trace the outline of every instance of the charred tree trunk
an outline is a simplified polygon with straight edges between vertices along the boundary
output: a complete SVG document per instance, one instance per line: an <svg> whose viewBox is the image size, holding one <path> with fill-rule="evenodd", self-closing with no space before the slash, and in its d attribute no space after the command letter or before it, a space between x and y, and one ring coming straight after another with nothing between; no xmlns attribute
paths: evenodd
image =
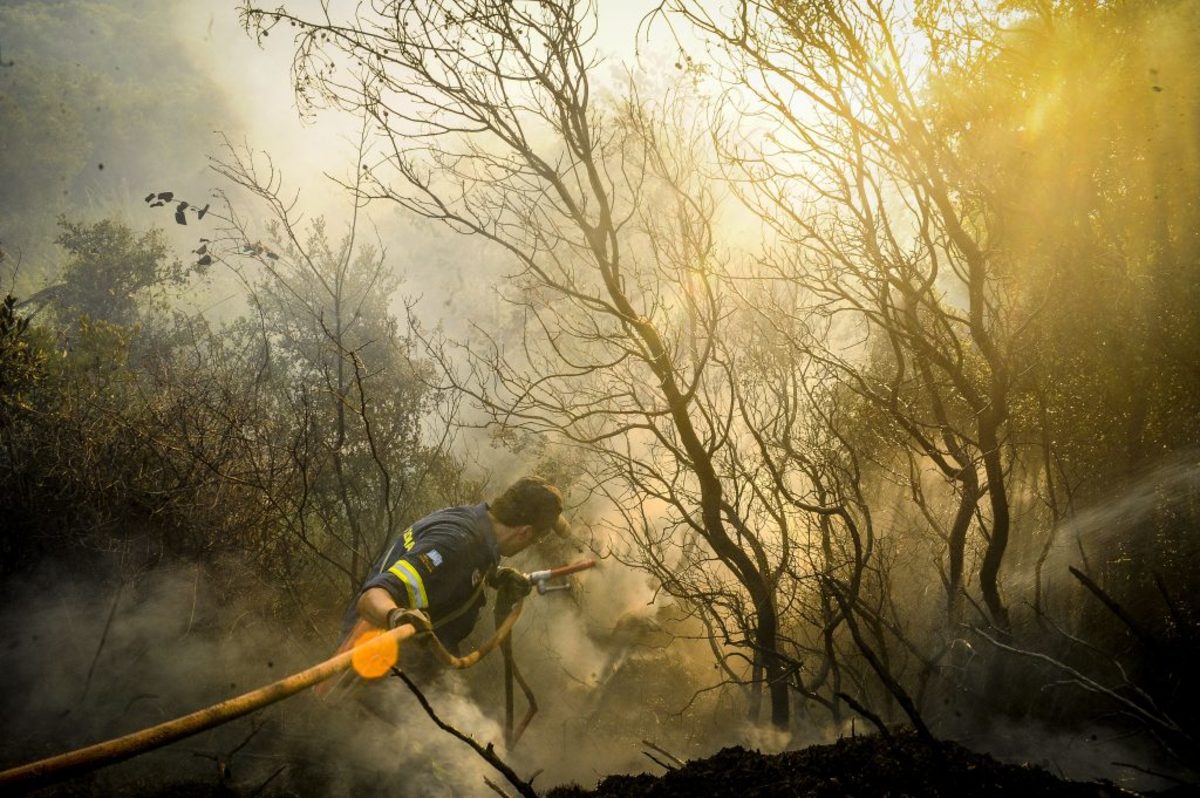
<svg viewBox="0 0 1200 798"><path fill-rule="evenodd" d="M988 484L992 521L991 531L980 570L980 586L983 598L993 622L1002 633L1007 634L1011 628L1008 611L1000 594L998 582L998 575L1008 543L1010 522L1009 507L1002 458L996 431L999 426L990 410L985 413L980 425L980 441Z"/></svg>

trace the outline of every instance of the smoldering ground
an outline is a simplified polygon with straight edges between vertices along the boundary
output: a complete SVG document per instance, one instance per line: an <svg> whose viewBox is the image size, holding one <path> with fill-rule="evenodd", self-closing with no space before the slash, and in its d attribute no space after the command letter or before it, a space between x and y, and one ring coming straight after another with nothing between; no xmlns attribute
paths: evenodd
<svg viewBox="0 0 1200 798"><path fill-rule="evenodd" d="M129 573L47 566L8 584L0 625L4 640L3 763L12 766L105 740L162 722L263 685L319 661L329 655L341 607L325 607L307 619L239 565L225 561L201 565L152 567ZM511 751L504 750L502 664L496 653L474 671L442 673L423 685L438 716L483 743L494 743L516 770L543 788L567 781L590 783L611 772L636 772L655 767L642 753L647 738L681 756L697 756L744 737L737 698L708 696L687 707L692 694L709 674L707 646L673 638L668 609L656 604L642 576L606 562L601 579L590 573L578 579L575 594L532 595L515 637L516 660L534 691L540 709L525 735ZM191 783L251 794L266 784L271 792L339 795L384 789L406 795L489 794L483 780L501 777L460 742L436 728L400 680L388 678L324 702L307 693L205 733L67 782L60 789L104 794L135 793ZM490 620L482 620L472 640L490 635Z"/></svg>
<svg viewBox="0 0 1200 798"><path fill-rule="evenodd" d="M0 696L4 764L16 765L153 725L280 678L328 656L340 607L324 608L311 619L280 603L279 595L232 562L150 568L127 574L47 566L7 584L0 624L6 685ZM698 689L714 681L708 647L690 639L670 606L657 602L643 576L609 562L577 579L573 595L532 596L515 635L516 660L533 688L541 711L513 750L503 749L501 661L496 654L471 671L442 673L422 685L439 716L482 743L492 742L517 771L542 789L572 781L590 785L609 773L660 772L644 754L646 739L685 759L707 755L726 745L739 744L770 750L835 737L837 729L810 728L807 739L768 739L744 724L745 705L736 691L713 692L688 705ZM328 703L305 694L211 731L52 788L50 794L139 794L179 788L227 789L240 794L349 795L378 791L420 796L490 794L482 779L500 777L468 748L435 727L399 680L389 678ZM1145 749L1118 729L1096 726L1071 732L1000 720L963 737L964 742L1016 761L1030 761L1072 778L1109 775L1114 761L1152 762ZM484 619L472 639L486 637L491 622Z"/></svg>
<svg viewBox="0 0 1200 798"><path fill-rule="evenodd" d="M152 569L119 580L47 567L9 586L3 614L5 688L3 692L4 762L16 764L69 750L150 726L271 682L328 656L329 648L280 620L266 590L242 570L228 564ZM307 695L162 749L69 782L66 789L87 785L95 794L115 794L193 782L251 792L271 778L279 790L293 786L303 794L348 794L361 786L405 780L408 794L451 794L481 783L473 757L441 750L448 742L411 700L394 711L404 722L395 728L362 711L353 701L324 704ZM488 738L495 724L469 709L450 684L430 690L447 719ZM405 696L382 689L377 700L386 708Z"/></svg>
<svg viewBox="0 0 1200 798"><path fill-rule="evenodd" d="M119 566L131 558L98 554L79 565L45 564L29 575L7 578L0 618L6 686L0 693L3 764L20 764L150 726L281 678L325 658L332 650L342 608L337 602L299 606L280 586L262 584L248 568L230 561L151 567ZM516 660L536 696L539 709L523 738L510 751L504 748L502 661L495 653L471 671L444 673L423 686L440 717L483 743L491 742L516 769L541 789L571 781L589 785L609 774L662 770L645 755L647 740L682 758L697 758L734 744L772 750L826 741L851 732L815 714L791 736L771 735L746 723L746 703L739 689L704 690L720 681L707 641L641 574L605 559L596 570L575 576L573 592L530 596L513 638ZM399 680L388 678L355 697L330 703L302 694L252 716L70 782L63 788L103 794L159 790L186 783L243 792L350 795L383 788L407 795L489 795L482 779L500 777L468 748L435 727ZM1136 788L1163 786L1119 762L1170 773L1171 767L1135 729L1114 722L1105 702L1047 686L1048 674L1009 669L1010 689L1077 719L1070 726L994 713L985 678L1000 654L965 633L944 668L974 675L958 681L952 704L941 705L935 689L924 706L942 734L1011 761L1036 763L1059 775L1076 779L1105 777ZM1118 536L1131 546L1146 518L1187 504L1198 480L1194 462L1186 457L1167 460L1079 515L1047 558L1046 586L1065 591L1074 581L1059 568L1079 555L1075 531L1094 546ZM592 555L575 540L527 551L514 564L527 571ZM478 643L491 633L490 607L486 608L472 640ZM518 690L516 717L526 709Z"/></svg>

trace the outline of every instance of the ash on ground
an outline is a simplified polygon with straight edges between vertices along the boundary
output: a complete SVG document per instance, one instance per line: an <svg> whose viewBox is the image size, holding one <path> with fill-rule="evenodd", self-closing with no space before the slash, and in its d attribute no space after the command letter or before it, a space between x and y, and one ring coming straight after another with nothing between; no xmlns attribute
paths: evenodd
<svg viewBox="0 0 1200 798"><path fill-rule="evenodd" d="M914 733L900 733L890 741L878 735L843 739L835 743L775 754L763 754L740 747L727 748L710 757L686 763L661 775L607 776L592 791L573 785L550 789L545 798L695 798L699 796L809 796L827 798L838 796L946 796L990 796L1096 798L1137 795L1111 784L1065 781L1038 767L1004 763L951 742L924 743ZM1182 787L1155 795L1176 798L1198 794Z"/></svg>

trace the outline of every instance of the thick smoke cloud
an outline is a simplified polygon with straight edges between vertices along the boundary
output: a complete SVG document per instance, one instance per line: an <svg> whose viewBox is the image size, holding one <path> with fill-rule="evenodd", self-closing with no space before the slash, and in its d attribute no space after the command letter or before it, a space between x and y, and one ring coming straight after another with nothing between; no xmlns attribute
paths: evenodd
<svg viewBox="0 0 1200 798"><path fill-rule="evenodd" d="M269 154L306 219L324 215L336 232L349 221L353 205L331 179L355 174L356 120L333 113L300 119L289 85L290 41L274 36L261 47L243 33L231 8L204 3L166 4L143 0L112 0L96 3L8 2L0 11L0 71L0 113L5 118L6 143L0 156L1 289L26 295L53 281L60 255L52 245L55 216L121 219L136 229L165 225L184 258L207 227L180 227L142 202L146 191L168 190L200 199L227 187L209 167L209 156L221 156L219 131L236 144ZM326 606L314 624L326 638L287 624L280 591L233 562L146 567L155 557L112 555L92 570L47 566L3 583L0 758L16 764L153 724L268 682L328 655L341 607ZM609 773L658 769L643 755L643 739L688 758L734 743L768 750L827 740L847 731L819 719L786 736L745 723L745 696L736 689L703 691L721 680L703 633L642 575L606 558L598 570L579 575L573 595L531 596L515 637L517 662L537 695L540 711L516 748L503 751L501 662L497 653L472 672L443 674L425 686L442 718L498 749L540 787L573 780L588 784ZM408 795L490 794L482 779L499 777L471 752L436 728L398 681L389 680L331 706L304 695L249 718L89 777L102 792L182 780L225 783L249 794L267 784L311 794L350 795L389 790ZM382 205L367 207L363 228L404 278L401 290L423 327L465 338L474 324L515 335L520 330L495 292L510 267L493 249ZM1173 502L1194 500L1196 484L1195 452L1149 467L1145 478L1060 527L1039 568L1048 595L1063 597L1074 584L1065 570L1120 539L1137 549L1154 541L1136 537L1148 515ZM1149 754L1104 728L1068 733L1003 722L985 728L963 723L962 739L1021 760L1036 748L1050 768L1076 778L1109 775L1114 760L1148 761ZM933 553L906 544L899 562L920 595L905 595L914 624L934 626L944 613ZM535 456L492 450L483 436L465 441L472 457L496 485L537 465ZM1005 572L1005 588L1017 597L1033 594L1038 550L1034 548ZM530 553L517 564L528 571L593 553L579 546ZM953 644L947 667L976 667L993 653L964 637ZM218 284L180 302L190 313L209 308L236 289ZM953 725L954 713L978 696L950 696L937 718ZM604 29L599 42L613 53L628 32ZM230 194L254 225L257 209L245 196ZM606 528L585 509L577 520L596 529ZM746 224L742 236L758 236L758 226ZM625 79L613 62L612 85ZM596 541L601 553L619 541Z"/></svg>

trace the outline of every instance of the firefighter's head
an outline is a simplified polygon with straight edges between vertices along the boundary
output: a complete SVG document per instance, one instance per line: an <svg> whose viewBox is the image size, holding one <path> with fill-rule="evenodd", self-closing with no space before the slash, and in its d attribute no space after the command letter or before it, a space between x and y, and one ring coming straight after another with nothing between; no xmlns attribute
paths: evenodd
<svg viewBox="0 0 1200 798"><path fill-rule="evenodd" d="M510 556L517 553L551 532L564 536L569 531L569 524L562 515L563 502L561 492L542 478L529 475L518 480L492 502L489 508L492 517L507 528L506 534L498 535L501 555Z"/></svg>

